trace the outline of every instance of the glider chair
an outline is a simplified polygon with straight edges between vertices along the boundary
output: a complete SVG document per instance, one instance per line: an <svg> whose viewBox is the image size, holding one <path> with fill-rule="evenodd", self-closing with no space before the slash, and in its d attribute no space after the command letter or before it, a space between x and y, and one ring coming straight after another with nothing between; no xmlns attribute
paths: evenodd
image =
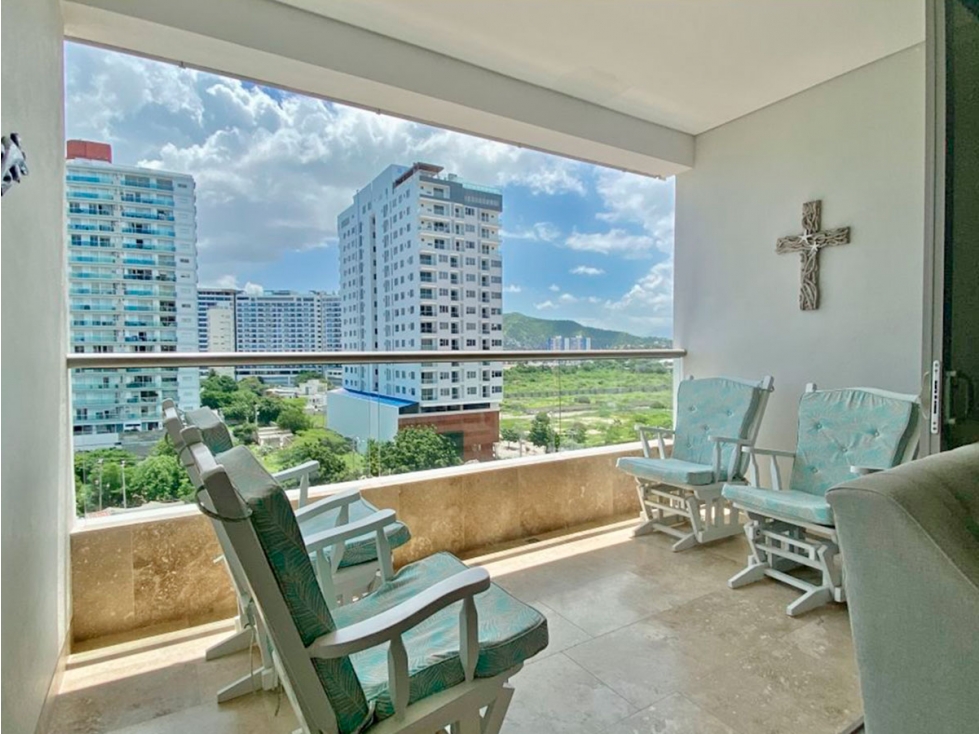
<svg viewBox="0 0 979 734"><path fill-rule="evenodd" d="M356 595L368 592L378 578L379 564L372 537L368 534L360 537L352 538L336 547L325 547L310 551L316 568L319 581L331 606L350 601ZM341 525L361 520L377 512L377 508L363 498L358 490L351 490L309 504L309 476L318 469L318 462L312 461L272 474L277 482L300 479L297 515L304 537L309 537ZM201 439L216 457L233 447L231 434L227 426L215 412L207 407L183 413L184 423L179 427L194 426L200 431ZM410 532L405 524L395 521L385 529L392 549L403 546L411 539Z"/></svg>
<svg viewBox="0 0 979 734"><path fill-rule="evenodd" d="M749 516L745 530L751 549L747 567L729 580L729 586L737 589L767 576L802 590L804 595L786 607L787 614L793 617L832 601L846 601L833 512L824 495L830 488L864 474L885 470L913 459L920 431L920 408L917 396L900 394L869 388L818 390L810 383L799 401L797 449L793 452L748 447L751 486L725 484L722 495ZM758 456L770 457L772 488L758 487ZM822 576L816 584L789 572L802 567L814 569ZM782 487L779 458L793 460L788 487Z"/></svg>
<svg viewBox="0 0 979 734"><path fill-rule="evenodd" d="M356 528L364 521L375 516L378 510L360 496L356 489L345 492L305 506L297 512L308 551L316 563L318 580L326 598L335 605L365 593L376 583L381 562L372 536L364 530L336 540L331 531ZM267 635L255 613L254 604L242 569L220 523L214 522L214 527L237 598L239 610L235 633L208 649L205 656L209 661L247 649L255 642L262 657L262 667L218 691L218 702L224 702L260 689L273 690L278 684L278 676L273 664ZM172 401L166 400L163 407L164 426L195 487L199 490L203 484L186 448L188 441L204 442L204 431L194 425L187 425ZM385 524L387 563L391 563L391 549L404 544L410 537L406 527L392 516ZM220 431L214 421L218 417L208 409L200 409L194 417L205 425L212 442L223 448L230 443L230 433ZM279 482L279 477L296 478L295 469L290 469L271 475Z"/></svg>
<svg viewBox="0 0 979 734"><path fill-rule="evenodd" d="M678 387L675 429L642 426L638 429L644 456L618 458L617 467L635 478L641 506L641 524L633 533L637 536L661 531L678 539L672 550L681 551L694 546L738 534L742 528L739 513L733 510L721 494L724 482L741 482L748 458L740 450L754 444L773 383L771 375L756 382L721 377L683 380ZM665 438L673 436L672 454L667 458ZM650 445L651 435L656 437L658 453L654 456Z"/></svg>
<svg viewBox="0 0 979 734"><path fill-rule="evenodd" d="M395 513L387 509L360 524L359 532L371 532L381 564L382 583L370 594L333 610L324 599L295 513L284 491L248 450L240 446L215 458L204 443L189 442L187 447L204 485L197 499L202 510L222 526L239 561L257 611L271 639L273 654L286 692L306 734L429 734L451 728L453 734L498 734L514 691L507 683L525 661L548 645L547 621L541 614L492 584L485 569L470 569L450 554L438 553L392 573L384 529ZM346 531L335 529L334 538L341 539Z"/></svg>

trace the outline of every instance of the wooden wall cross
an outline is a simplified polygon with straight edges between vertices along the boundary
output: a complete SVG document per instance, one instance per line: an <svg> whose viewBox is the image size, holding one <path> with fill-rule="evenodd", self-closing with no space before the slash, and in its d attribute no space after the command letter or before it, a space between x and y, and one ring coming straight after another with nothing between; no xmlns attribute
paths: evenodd
<svg viewBox="0 0 979 734"><path fill-rule="evenodd" d="M801 254L801 281L799 304L801 310L806 311L819 309L819 251L825 247L841 245L849 243L850 227L844 227L820 232L821 218L821 200L804 202L802 224L804 232L800 235L779 238L777 242L776 254L797 253Z"/></svg>

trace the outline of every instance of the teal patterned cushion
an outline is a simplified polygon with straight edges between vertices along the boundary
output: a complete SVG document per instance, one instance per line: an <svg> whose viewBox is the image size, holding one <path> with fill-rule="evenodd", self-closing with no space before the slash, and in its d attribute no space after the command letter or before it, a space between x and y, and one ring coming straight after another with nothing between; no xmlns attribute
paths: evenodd
<svg viewBox="0 0 979 734"><path fill-rule="evenodd" d="M205 407L199 409L191 410L184 412L184 422L199 429L202 435L202 441L215 456L232 448L234 444L232 437L226 425L212 409Z"/></svg>
<svg viewBox="0 0 979 734"><path fill-rule="evenodd" d="M822 496L829 488L856 477L850 470L851 465L885 470L899 464L903 459L919 418L917 402L859 389L852 388L804 393L800 401L797 449L789 486L793 490Z"/></svg>
<svg viewBox="0 0 979 734"><path fill-rule="evenodd" d="M746 438L761 401L762 389L734 379L718 377L682 381L678 387L677 402L677 412L672 457L691 463L713 466L713 443L708 439L711 435L734 438ZM722 446L721 476L716 480L729 479L726 475L732 452L737 449L732 444Z"/></svg>
<svg viewBox="0 0 979 734"><path fill-rule="evenodd" d="M371 532L346 542L344 553L339 566L343 568L377 560L375 533ZM300 528L304 538L335 527L339 514L339 509L333 509L301 521ZM392 549L399 547L407 543L411 537L407 526L399 521L385 526L385 532ZM365 518L379 510L364 499L349 504L349 521L354 522Z"/></svg>
<svg viewBox="0 0 979 734"><path fill-rule="evenodd" d="M617 468L635 477L665 484L677 483L698 486L708 485L716 482L712 465L698 464L677 459L657 459L641 457L622 457L617 460Z"/></svg>
<svg viewBox="0 0 979 734"><path fill-rule="evenodd" d="M832 511L828 503L820 496L803 492L786 490L778 491L770 489L749 486L725 484L722 491L722 496L749 511L756 511L762 514L772 513L784 517L829 526L834 524Z"/></svg>
<svg viewBox="0 0 979 734"><path fill-rule="evenodd" d="M490 589L476 596L480 648L475 677L484 678L500 674L527 660L548 646L547 620L536 610L511 596L495 584ZM405 634L404 639L409 661L410 687L409 702L420 700L464 681L464 673L459 656L459 615L462 603L458 602L437 613ZM367 597L334 610L335 619L341 628L379 614L465 569L465 565L451 554L438 553L401 569L394 579L382 585ZM375 703L376 716L380 719L393 715L394 711L387 684L387 644L352 655L351 659L368 699Z"/></svg>
<svg viewBox="0 0 979 734"><path fill-rule="evenodd" d="M335 630L336 626L320 590L290 502L282 489L247 448L237 447L223 453L219 458L233 485L251 511L250 522L259 540L304 645L309 645L317 638ZM368 705L350 658L333 660L314 659L314 665L336 715L340 731L344 734L357 730L369 717Z"/></svg>

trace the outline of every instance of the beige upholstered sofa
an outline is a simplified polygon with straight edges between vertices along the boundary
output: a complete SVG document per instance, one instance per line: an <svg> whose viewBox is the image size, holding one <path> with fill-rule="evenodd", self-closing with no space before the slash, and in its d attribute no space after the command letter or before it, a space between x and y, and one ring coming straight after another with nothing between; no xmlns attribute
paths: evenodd
<svg viewBox="0 0 979 734"><path fill-rule="evenodd" d="M835 515L844 565L845 581L865 709L866 734L956 734L979 731L979 443L851 481L829 491L827 497Z"/></svg>

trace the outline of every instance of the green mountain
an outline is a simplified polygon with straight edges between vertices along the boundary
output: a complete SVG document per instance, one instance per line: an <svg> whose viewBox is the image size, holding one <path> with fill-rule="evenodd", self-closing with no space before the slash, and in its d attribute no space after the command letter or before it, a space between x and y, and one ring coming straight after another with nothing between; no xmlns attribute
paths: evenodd
<svg viewBox="0 0 979 734"><path fill-rule="evenodd" d="M503 349L546 349L550 338L554 336L568 337L583 336L592 338L592 349L657 348L668 348L672 346L672 340L664 337L641 337L624 332L587 327L577 322L569 320L552 320L536 318L517 313L504 313L503 318Z"/></svg>

